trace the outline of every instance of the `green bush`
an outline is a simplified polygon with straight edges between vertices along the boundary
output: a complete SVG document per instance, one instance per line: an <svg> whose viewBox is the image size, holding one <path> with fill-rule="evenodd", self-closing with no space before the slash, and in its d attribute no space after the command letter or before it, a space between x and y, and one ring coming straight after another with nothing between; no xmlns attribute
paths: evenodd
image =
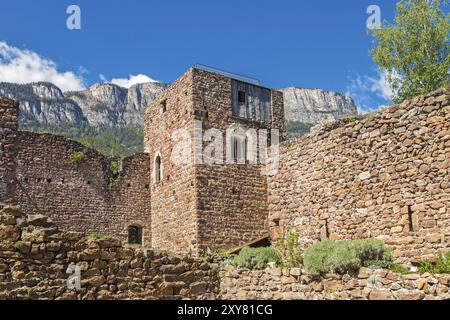
<svg viewBox="0 0 450 320"><path fill-rule="evenodd" d="M313 274L318 274L332 272L340 273L351 272L355 272L367 262L379 261L392 262L392 254L390 249L384 245L383 241L377 240L356 240L334 241L327 240L315 244L305 250L303 262L306 269Z"/></svg>
<svg viewBox="0 0 450 320"><path fill-rule="evenodd" d="M80 151L78 152L74 152L70 154L70 162L73 164L77 164L85 160L85 156L84 152Z"/></svg>
<svg viewBox="0 0 450 320"><path fill-rule="evenodd" d="M279 265L282 259L277 251L270 247L265 247L263 248L245 248L240 251L239 255L235 257L229 261L230 264L239 267L249 269L263 269L267 268L269 263L273 262Z"/></svg>
<svg viewBox="0 0 450 320"><path fill-rule="evenodd" d="M300 267L302 261L301 252L299 246L299 235L297 231L292 231L287 233L286 237L277 239L275 247L278 252L279 252L282 259L283 266L290 268Z"/></svg>
<svg viewBox="0 0 450 320"><path fill-rule="evenodd" d="M428 261L421 261L419 264L419 272L424 273L426 272L435 274L440 273L450 273L450 251L445 254L441 253L437 255L436 262L432 263Z"/></svg>

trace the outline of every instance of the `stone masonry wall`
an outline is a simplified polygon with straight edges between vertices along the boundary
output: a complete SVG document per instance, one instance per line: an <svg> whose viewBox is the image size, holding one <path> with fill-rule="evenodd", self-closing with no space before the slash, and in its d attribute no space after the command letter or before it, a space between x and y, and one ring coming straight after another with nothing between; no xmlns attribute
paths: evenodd
<svg viewBox="0 0 450 320"><path fill-rule="evenodd" d="M221 131L225 140L226 131L232 124L240 124L246 128L267 129L275 128L284 131L283 104L281 92L272 91L272 123L260 123L233 116L232 111L231 79L219 74L191 68L167 90L159 96L145 112L145 145L151 159L152 225L152 247L177 252L197 254L208 248L215 250L230 248L268 235L267 228L267 178L260 173L261 165L208 165L202 163L202 157L198 158L197 148L198 142L204 148L207 144L202 135L207 129L214 128ZM179 142L182 138L182 134L191 139L187 149L185 162L177 162L173 156L184 150ZM163 167L163 179L159 184L155 183L155 158L161 156ZM201 121L200 134L195 126ZM225 158L226 148L224 144L223 154Z"/></svg>
<svg viewBox="0 0 450 320"><path fill-rule="evenodd" d="M27 214L45 214L65 230L82 232L86 234L95 232L114 235L122 240L127 240L128 226L134 225L144 227L144 243L150 247L151 232L150 217L149 161L147 155L139 154L124 160L122 165L123 169L118 178L114 181L111 170L111 160L95 151L76 142L56 135L19 132L17 146L17 201ZM71 160L71 155L75 152L82 152L85 157L82 161L75 163Z"/></svg>
<svg viewBox="0 0 450 320"><path fill-rule="evenodd" d="M283 299L304 299L315 300L348 299L393 300L450 299L450 275L413 274L401 275L388 270L361 268L358 274L348 275L327 274L320 277L307 274L299 268L287 269L272 269L253 271L227 266L220 269L218 264L186 256L172 256L151 250L128 247L112 237L89 241L78 232L63 232L44 215L24 215L19 207L0 203L0 300L100 300L137 299L141 300L168 299L276 300ZM80 289L76 288L78 278Z"/></svg>
<svg viewBox="0 0 450 320"><path fill-rule="evenodd" d="M268 236L267 227L267 177L262 174L262 164L243 164L196 164L196 181L199 245L202 250L209 248L215 250L228 249ZM272 123L263 123L241 118L233 115L232 104L232 88L231 79L222 75L201 70L195 68L193 72L194 82L194 112L196 121L201 121L203 134L209 129L213 128L221 131L224 144L223 151L223 162L225 163L227 150L226 143L226 130L234 126L239 126L245 130L250 129L265 129L270 137L271 129L278 129L281 135L284 131L284 115L282 94L274 90L271 91L272 99L271 103L272 117ZM201 138L203 149L212 142L196 136L197 140Z"/></svg>
<svg viewBox="0 0 450 320"><path fill-rule="evenodd" d="M43 214L49 217L56 223L65 230L82 232L86 234L95 232L117 236L122 240L127 240L128 228L130 225L143 227L145 244L150 245L151 234L150 230L150 214L149 161L147 155L139 154L123 160L122 171L117 179L113 179L110 159L74 141L56 135L19 132L16 146L17 152L17 190L16 199L26 214ZM82 161L75 163L71 160L71 155L75 152L81 152L85 155Z"/></svg>
<svg viewBox="0 0 450 320"><path fill-rule="evenodd" d="M290 229L299 230L302 245L306 246L323 239L350 239L373 238L381 239L394 248L394 255L397 261L406 263L433 256L439 251L450 247L450 103L449 90L442 89L428 95L368 115L361 119L350 119L338 121L314 130L311 134L282 143L280 150L280 168L278 174L269 178L269 216L271 231L275 237Z"/></svg>
<svg viewBox="0 0 450 320"><path fill-rule="evenodd" d="M15 161L15 150L14 146L18 127L18 104L14 101L6 98L0 97L0 201L10 200L14 192L15 185L14 181L16 168Z"/></svg>
<svg viewBox="0 0 450 320"><path fill-rule="evenodd" d="M220 273L221 282L220 287L220 298L228 300L361 300L450 300L450 275L446 274L439 275L423 274L407 274L403 275L382 269L373 270L366 268L360 269L359 274L349 275L328 274L321 277L314 276L304 273L300 268L290 269L275 269L255 271L240 269L227 265Z"/></svg>
<svg viewBox="0 0 450 320"><path fill-rule="evenodd" d="M177 154L176 146L177 138L173 142L172 135L178 130L183 130L189 137L193 137L194 126L192 112L192 69L187 72L156 99L145 111L144 145L150 156L150 180L152 197L151 201L152 229L152 247L161 250L167 250L174 253L197 253L197 228L194 169L192 158L193 150L188 150L188 157L187 162L177 163L172 157L172 153ZM162 166L162 179L160 183L155 182L155 161L157 156L161 156Z"/></svg>
<svg viewBox="0 0 450 320"><path fill-rule="evenodd" d="M0 300L21 300L36 299L43 300L144 299L207 299L214 298L218 291L218 266L188 257L177 257L142 249L135 249L124 246L118 240L107 238L89 242L78 233L61 231L44 215L24 215L19 208L0 204L0 232ZM80 291L68 286L68 278L75 276L76 267L80 273ZM75 285L76 281L70 283Z"/></svg>

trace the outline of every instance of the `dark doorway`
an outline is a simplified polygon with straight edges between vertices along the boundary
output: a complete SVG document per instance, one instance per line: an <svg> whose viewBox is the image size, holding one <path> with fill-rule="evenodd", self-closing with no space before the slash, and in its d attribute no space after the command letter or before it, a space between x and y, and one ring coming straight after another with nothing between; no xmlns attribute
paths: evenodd
<svg viewBox="0 0 450 320"><path fill-rule="evenodd" d="M134 226L130 226L128 229L128 242L129 244L133 244L142 245L143 232L143 228L142 227Z"/></svg>

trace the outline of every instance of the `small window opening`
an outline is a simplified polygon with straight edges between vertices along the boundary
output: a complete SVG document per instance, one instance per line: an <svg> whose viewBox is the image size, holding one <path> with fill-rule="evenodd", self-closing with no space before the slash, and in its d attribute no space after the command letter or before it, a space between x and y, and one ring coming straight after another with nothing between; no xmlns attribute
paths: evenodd
<svg viewBox="0 0 450 320"><path fill-rule="evenodd" d="M52 179L48 178L47 181L47 183L51 183L52 181Z"/></svg>
<svg viewBox="0 0 450 320"><path fill-rule="evenodd" d="M155 160L155 180L156 184L159 184L161 182L162 176L161 159L162 158L158 155Z"/></svg>
<svg viewBox="0 0 450 320"><path fill-rule="evenodd" d="M245 104L246 102L246 93L243 91L238 91L238 103L241 104Z"/></svg>
<svg viewBox="0 0 450 320"><path fill-rule="evenodd" d="M239 143L237 138L235 136L232 141L232 150L233 160L236 162L238 159Z"/></svg>
<svg viewBox="0 0 450 320"><path fill-rule="evenodd" d="M412 232L414 231L413 218L413 213L411 205L408 205L408 217L409 227L409 231Z"/></svg>
<svg viewBox="0 0 450 320"><path fill-rule="evenodd" d="M143 229L142 227L134 226L130 226L128 229L128 242L129 244L133 244L142 245L143 241Z"/></svg>
<svg viewBox="0 0 450 320"><path fill-rule="evenodd" d="M149 189L149 185L147 183L145 186L145 189Z"/></svg>
<svg viewBox="0 0 450 320"><path fill-rule="evenodd" d="M325 222L325 235L326 239L329 239L330 235L329 234L329 230L328 219L326 219Z"/></svg>
<svg viewBox="0 0 450 320"><path fill-rule="evenodd" d="M163 100L160 105L161 113L165 113L167 109L167 100Z"/></svg>

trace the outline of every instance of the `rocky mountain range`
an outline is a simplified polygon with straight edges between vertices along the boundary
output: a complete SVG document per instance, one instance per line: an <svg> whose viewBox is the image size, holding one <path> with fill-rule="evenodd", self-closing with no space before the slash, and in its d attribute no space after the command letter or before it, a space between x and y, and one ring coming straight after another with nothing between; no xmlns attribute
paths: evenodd
<svg viewBox="0 0 450 320"><path fill-rule="evenodd" d="M95 84L81 91L69 92L64 92L55 85L45 82L26 84L0 83L0 96L5 96L20 101L20 127L27 130L52 133L65 135L101 152L113 156L126 156L143 151L143 113L145 108L162 92L170 85L154 82L133 85L128 89L112 84ZM331 92L319 89L292 88L279 89L284 93L288 137L292 137L308 132L313 125L349 115L357 114L357 108L352 98L340 93Z"/></svg>
<svg viewBox="0 0 450 320"><path fill-rule="evenodd" d="M35 128L43 125L54 127L75 128L85 125L96 127L125 127L131 125L143 127L143 110L169 85L160 83L147 83L134 85L128 89L112 84L95 84L84 90L72 92L63 92L56 86L50 83L40 82L29 84L23 84L0 83L0 94L20 101L20 114L21 126L25 128Z"/></svg>
<svg viewBox="0 0 450 320"><path fill-rule="evenodd" d="M285 115L287 121L292 122L299 122L309 124L316 124L334 120L349 115L357 115L357 108L354 101L350 96L340 93L328 91L320 89L307 89L290 87L279 90L283 92L284 97Z"/></svg>
<svg viewBox="0 0 450 320"><path fill-rule="evenodd" d="M105 126L110 127L124 127L130 125L143 127L143 110L169 85L155 82L134 85L128 89L112 84L95 84L84 90L73 92L63 92L53 84L41 82L29 84L20 84L0 83L0 94L20 101L21 124L24 128L45 125L63 127L78 127L84 124L95 127ZM280 89L284 93L286 120L290 122L298 122L308 124L316 124L357 113L357 108L352 98L344 94L317 89L306 89L291 87Z"/></svg>

